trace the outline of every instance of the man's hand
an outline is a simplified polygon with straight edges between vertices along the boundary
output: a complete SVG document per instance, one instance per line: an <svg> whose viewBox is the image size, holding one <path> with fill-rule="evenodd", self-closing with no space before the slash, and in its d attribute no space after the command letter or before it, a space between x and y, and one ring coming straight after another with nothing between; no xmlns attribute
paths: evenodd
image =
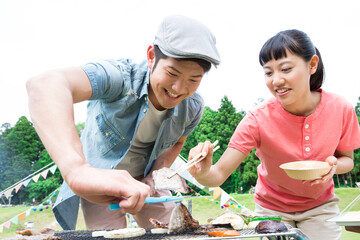
<svg viewBox="0 0 360 240"><path fill-rule="evenodd" d="M134 179L127 171L121 170L114 170L98 169L86 164L84 164L73 171L73 176L69 175L67 177L69 186L75 194L91 202L101 204L106 204L119 203L122 212L127 213L136 214L144 205L145 198L149 195L150 187L143 183Z"/></svg>

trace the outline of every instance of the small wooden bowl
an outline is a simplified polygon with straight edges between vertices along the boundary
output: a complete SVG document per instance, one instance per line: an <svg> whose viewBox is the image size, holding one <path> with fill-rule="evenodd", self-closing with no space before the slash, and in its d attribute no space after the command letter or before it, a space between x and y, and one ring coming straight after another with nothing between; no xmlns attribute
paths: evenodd
<svg viewBox="0 0 360 240"><path fill-rule="evenodd" d="M327 162L319 161L314 161L308 160L310 161L299 161L291 162L280 165L280 168L284 169L288 176L294 179L301 180L313 180L318 179L325 175L330 171L331 167Z"/></svg>

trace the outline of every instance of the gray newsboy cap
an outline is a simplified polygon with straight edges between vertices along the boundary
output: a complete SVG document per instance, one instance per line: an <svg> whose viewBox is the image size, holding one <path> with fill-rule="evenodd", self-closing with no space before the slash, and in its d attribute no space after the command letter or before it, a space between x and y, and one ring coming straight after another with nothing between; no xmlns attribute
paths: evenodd
<svg viewBox="0 0 360 240"><path fill-rule="evenodd" d="M215 66L220 65L220 57L216 47L216 38L212 33L205 25L198 21L181 15L173 15L165 18L160 25L153 44L158 46L160 49L166 56L176 58L196 58L203 59L210 62Z"/></svg>

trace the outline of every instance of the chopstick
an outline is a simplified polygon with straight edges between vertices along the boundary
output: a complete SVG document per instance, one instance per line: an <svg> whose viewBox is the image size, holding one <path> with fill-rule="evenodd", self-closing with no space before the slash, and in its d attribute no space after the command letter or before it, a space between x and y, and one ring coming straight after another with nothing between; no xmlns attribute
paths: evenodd
<svg viewBox="0 0 360 240"><path fill-rule="evenodd" d="M201 153L197 155L192 159L186 163L186 165L180 168L170 175L167 177L170 178L174 176L174 175L179 174L185 171L196 164L197 163L203 160L206 156L202 155L205 153L203 152L201 152ZM218 140L215 141L215 142L210 145L214 146L212 147L217 146L212 150L214 152L220 148L221 147L215 145L217 145L218 144Z"/></svg>

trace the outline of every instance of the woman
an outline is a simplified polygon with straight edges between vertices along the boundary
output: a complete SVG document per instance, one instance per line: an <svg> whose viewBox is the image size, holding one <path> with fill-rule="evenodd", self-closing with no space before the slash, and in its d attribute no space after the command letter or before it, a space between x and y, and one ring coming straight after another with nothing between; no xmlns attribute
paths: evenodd
<svg viewBox="0 0 360 240"><path fill-rule="evenodd" d="M261 163L258 167L258 178L254 198L256 205L255 213L271 216L281 216L283 221L301 230L311 239L340 239L342 229L334 223L325 221L339 214L338 203L339 199L334 193L334 183L332 179L334 174L343 174L350 171L353 167L353 150L360 147L360 131L358 121L353 106L342 97L338 95L326 92L321 89L324 76L324 68L320 54L306 34L298 30L286 30L279 33L267 41L262 48L259 55L259 60L264 70L266 85L274 97L265 102L253 110L248 112L246 116L239 124L231 139L227 149L216 164L212 166L212 154L213 150L210 142L201 143L190 151L190 159L200 152L209 153L204 161L188 170L201 184L212 187L221 185L239 165L254 147ZM302 181L289 178L283 170L279 168L280 164L299 160L312 160L325 161L334 167L320 179L309 181Z"/></svg>

